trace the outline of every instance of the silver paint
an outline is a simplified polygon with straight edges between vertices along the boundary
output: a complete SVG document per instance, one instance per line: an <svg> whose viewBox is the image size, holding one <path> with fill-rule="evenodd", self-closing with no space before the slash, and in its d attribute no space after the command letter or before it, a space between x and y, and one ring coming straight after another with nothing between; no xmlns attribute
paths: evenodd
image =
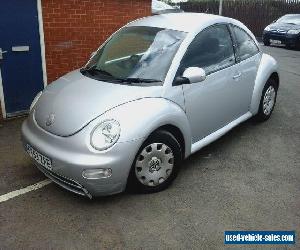
<svg viewBox="0 0 300 250"><path fill-rule="evenodd" d="M179 30L188 34L176 53L168 72L163 85L150 87L123 85L98 81L84 76L77 70L69 73L46 87L36 104L32 109L28 118L22 125L22 137L24 145L28 144L52 160L53 172L73 180L83 186L87 196L109 195L123 191L126 187L128 175L135 158L142 144L152 132L162 126L171 125L179 130L184 138L185 158L218 138L240 123L257 114L264 86L271 74L278 71L277 63L272 57L261 52L256 55L230 67L206 76L205 80L188 85L172 86L173 80L181 60L189 45L200 31L209 26L218 23L231 23L245 29L256 42L255 37L243 24L236 20L224 17L205 14L185 13L161 15L143 18L130 23L125 26L148 26ZM120 137L115 145L103 151L99 151L93 148L90 143L90 134L97 125L103 121L113 119L119 122L121 129ZM82 178L82 171L86 169L108 168L112 168L112 176L108 179L90 180ZM161 164L163 160L154 154L148 162ZM52 113L55 117L55 122L50 126L46 126L46 121ZM62 184L58 183L68 189L75 192Z"/></svg>

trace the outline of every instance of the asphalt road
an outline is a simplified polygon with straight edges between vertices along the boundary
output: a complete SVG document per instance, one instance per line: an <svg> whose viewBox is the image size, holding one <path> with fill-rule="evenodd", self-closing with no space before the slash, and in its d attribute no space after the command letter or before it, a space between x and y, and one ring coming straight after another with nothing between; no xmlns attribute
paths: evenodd
<svg viewBox="0 0 300 250"><path fill-rule="evenodd" d="M258 124L250 120L242 124L214 143L192 156L183 163L182 171L172 186L164 192L148 195L139 195L124 193L115 196L90 200L76 196L52 184L4 202L0 203L0 249L157 249L241 249L241 246L225 246L223 236L225 230L296 230L299 236L300 228L300 51L292 51L281 48L262 48L268 53L274 56L280 64L281 84L276 108L271 119L265 123ZM35 183L45 179L33 165L23 152L20 141L20 128L22 119L0 123L0 195ZM299 249L299 242L297 246L281 246L277 249ZM265 246L258 249L276 249L276 246ZM245 249L257 248L252 246Z"/></svg>

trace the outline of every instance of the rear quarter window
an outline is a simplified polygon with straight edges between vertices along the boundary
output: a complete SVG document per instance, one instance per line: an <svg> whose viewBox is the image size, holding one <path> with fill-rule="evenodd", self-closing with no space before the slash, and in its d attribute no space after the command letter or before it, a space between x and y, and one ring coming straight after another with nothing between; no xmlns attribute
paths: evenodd
<svg viewBox="0 0 300 250"><path fill-rule="evenodd" d="M259 53L259 49L255 42L249 34L241 28L236 26L233 26L232 29L234 33L236 39L237 53L239 60L241 61L253 56L258 53Z"/></svg>

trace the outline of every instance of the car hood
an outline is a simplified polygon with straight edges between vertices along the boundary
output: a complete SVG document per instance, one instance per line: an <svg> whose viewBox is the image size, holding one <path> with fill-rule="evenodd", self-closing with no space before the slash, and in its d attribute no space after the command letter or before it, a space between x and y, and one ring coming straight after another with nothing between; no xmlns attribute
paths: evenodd
<svg viewBox="0 0 300 250"><path fill-rule="evenodd" d="M300 29L300 25L296 25L283 23L276 23L269 25L269 26L271 30L277 29L287 31L293 29Z"/></svg>
<svg viewBox="0 0 300 250"><path fill-rule="evenodd" d="M34 108L34 116L38 125L50 133L60 136L69 136L77 132L97 117L109 110L115 107L137 99L148 97L161 97L162 86L133 86L99 81L84 76L77 70L62 77L46 87Z"/></svg>

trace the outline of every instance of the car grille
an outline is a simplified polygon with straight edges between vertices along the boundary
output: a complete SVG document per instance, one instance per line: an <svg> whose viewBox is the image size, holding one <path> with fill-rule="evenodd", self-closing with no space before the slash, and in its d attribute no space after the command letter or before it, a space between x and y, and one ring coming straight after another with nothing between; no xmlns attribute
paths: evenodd
<svg viewBox="0 0 300 250"><path fill-rule="evenodd" d="M39 169L49 178L54 182L66 189L72 192L83 196L88 196L86 197L92 198L92 197L88 192L82 185L77 182L73 180L60 175L47 169L40 165L36 164Z"/></svg>
<svg viewBox="0 0 300 250"><path fill-rule="evenodd" d="M270 32L278 34L285 34L288 32L285 30L277 29L274 29L270 30Z"/></svg>

